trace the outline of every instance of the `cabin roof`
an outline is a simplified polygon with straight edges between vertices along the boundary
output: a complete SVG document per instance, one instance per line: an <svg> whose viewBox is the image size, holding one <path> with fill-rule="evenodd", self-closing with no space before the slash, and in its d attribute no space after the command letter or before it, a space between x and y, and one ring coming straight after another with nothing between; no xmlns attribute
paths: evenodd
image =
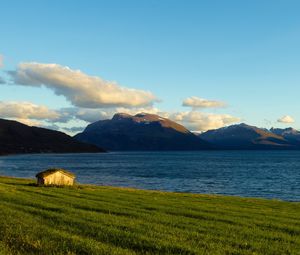
<svg viewBox="0 0 300 255"><path fill-rule="evenodd" d="M40 177L43 178L55 173L56 172L60 172L72 178L75 178L75 175L72 173L66 170L58 168L52 168L41 172L36 175L36 177Z"/></svg>

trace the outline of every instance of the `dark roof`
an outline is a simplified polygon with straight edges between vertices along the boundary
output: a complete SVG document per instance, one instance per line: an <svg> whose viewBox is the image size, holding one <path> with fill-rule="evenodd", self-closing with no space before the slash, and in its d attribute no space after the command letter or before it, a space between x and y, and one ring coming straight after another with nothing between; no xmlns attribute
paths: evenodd
<svg viewBox="0 0 300 255"><path fill-rule="evenodd" d="M36 177L42 177L40 178L46 177L56 172L61 172L66 175L70 177L75 178L75 175L72 173L66 170L58 168L51 168L53 169L49 169L41 172L36 175Z"/></svg>

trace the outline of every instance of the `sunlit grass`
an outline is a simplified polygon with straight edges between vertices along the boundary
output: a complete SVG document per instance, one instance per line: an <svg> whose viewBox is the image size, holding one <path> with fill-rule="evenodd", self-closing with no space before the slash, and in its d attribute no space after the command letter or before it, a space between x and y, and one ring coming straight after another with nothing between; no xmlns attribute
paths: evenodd
<svg viewBox="0 0 300 255"><path fill-rule="evenodd" d="M69 188L43 187L32 186L33 180L17 179L0 177L0 254L141 254L300 254L300 204L270 200L230 197L159 192L83 185Z"/></svg>

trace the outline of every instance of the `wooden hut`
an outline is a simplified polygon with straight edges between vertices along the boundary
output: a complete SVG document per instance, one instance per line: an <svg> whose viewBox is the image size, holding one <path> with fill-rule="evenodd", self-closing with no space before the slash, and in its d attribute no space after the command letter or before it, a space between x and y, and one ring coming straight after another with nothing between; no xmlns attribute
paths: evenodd
<svg viewBox="0 0 300 255"><path fill-rule="evenodd" d="M36 175L38 185L57 185L62 186L66 185L71 186L74 184L75 176L74 174L70 172L63 169L59 169L55 168L53 169L49 169L45 171L41 172Z"/></svg>

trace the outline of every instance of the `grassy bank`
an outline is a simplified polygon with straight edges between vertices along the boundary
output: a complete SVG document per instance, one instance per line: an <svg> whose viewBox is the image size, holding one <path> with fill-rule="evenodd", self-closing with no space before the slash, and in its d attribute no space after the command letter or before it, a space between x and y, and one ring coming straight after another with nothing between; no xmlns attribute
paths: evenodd
<svg viewBox="0 0 300 255"><path fill-rule="evenodd" d="M31 185L32 180L17 179L0 177L0 254L150 254L283 254L300 254L300 204L276 201L230 197L156 192L114 188L110 187L82 186L71 188L58 188L36 187Z"/></svg>

